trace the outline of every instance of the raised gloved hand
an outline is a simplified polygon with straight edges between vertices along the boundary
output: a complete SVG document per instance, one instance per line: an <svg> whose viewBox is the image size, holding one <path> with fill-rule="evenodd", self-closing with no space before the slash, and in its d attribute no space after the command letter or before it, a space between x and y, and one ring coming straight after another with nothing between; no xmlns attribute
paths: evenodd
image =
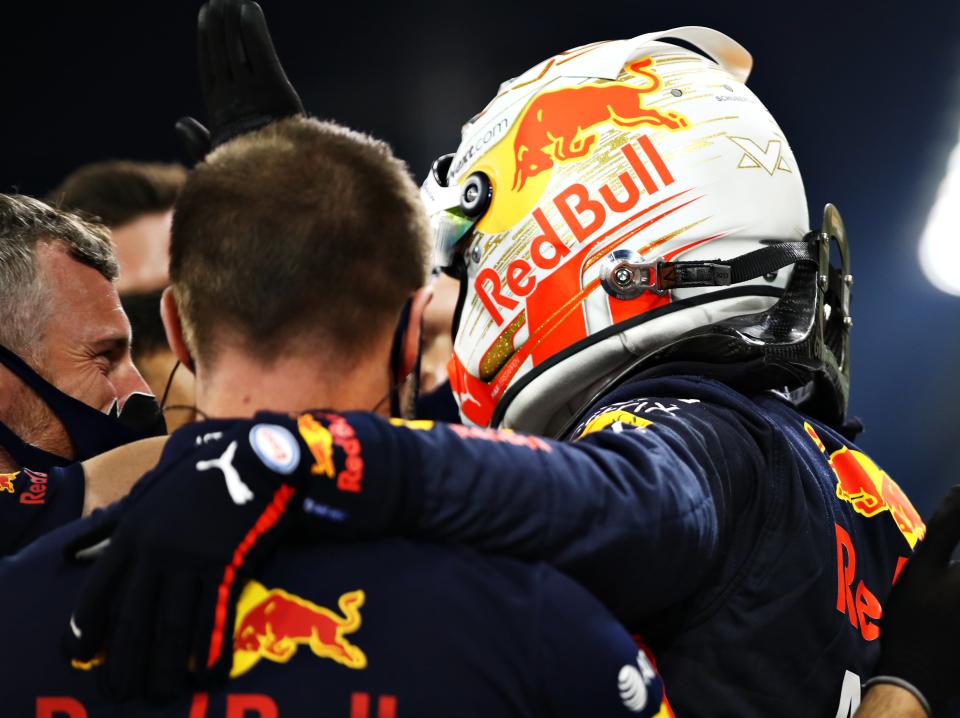
<svg viewBox="0 0 960 718"><path fill-rule="evenodd" d="M198 50L201 84L207 111L209 129L192 117L181 118L175 126L193 162L200 162L209 151L237 136L260 128L279 119L304 113L303 105L296 91L287 78L275 51L263 13L259 5L251 0L211 0L201 8L198 20Z"/></svg>
<svg viewBox="0 0 960 718"><path fill-rule="evenodd" d="M298 415L261 413L251 420L214 421L188 425L171 436L159 465L138 483L122 505L102 514L87 533L68 547L69 558L96 558L72 616L65 638L67 652L75 664L98 670L104 692L118 700L142 698L158 701L174 698L193 685L209 686L226 679L232 666L235 605L245 583L289 530L308 517L313 537L375 536L385 530L399 506L397 482L361 483L363 466L353 428L339 415L322 413Z"/></svg>
<svg viewBox="0 0 960 718"><path fill-rule="evenodd" d="M902 571L884 607L881 622L881 657L873 677L865 684L890 683L911 690L929 712L952 694L960 692L960 653L956 650L960 642L960 562L951 561L951 556L960 539L960 484L952 488L929 523L926 537Z"/></svg>

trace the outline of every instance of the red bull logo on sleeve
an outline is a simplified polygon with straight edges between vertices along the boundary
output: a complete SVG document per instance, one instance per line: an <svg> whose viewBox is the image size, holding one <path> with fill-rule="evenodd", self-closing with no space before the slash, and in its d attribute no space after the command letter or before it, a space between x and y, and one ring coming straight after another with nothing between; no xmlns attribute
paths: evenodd
<svg viewBox="0 0 960 718"><path fill-rule="evenodd" d="M14 472L12 473L0 473L0 492L15 493L14 484L15 479L19 476L19 472Z"/></svg>
<svg viewBox="0 0 960 718"><path fill-rule="evenodd" d="M359 630L362 622L360 610L365 600L364 590L355 590L342 594L338 601L340 614L281 589L269 589L255 581L250 581L245 587L239 601L233 641L233 662L231 677L243 676L263 658L279 663L289 662L296 654L300 646L307 646L316 657L331 659L348 668L360 670L367 667L367 658L363 650L344 637Z"/></svg>
<svg viewBox="0 0 960 718"><path fill-rule="evenodd" d="M899 486L864 453L844 447L829 454L828 461L837 479L836 494L838 498L851 504L856 512L867 517L873 517L887 510L912 549L925 535L925 523ZM826 448L813 427L805 421L804 428L823 454L827 454Z"/></svg>
<svg viewBox="0 0 960 718"><path fill-rule="evenodd" d="M514 143L515 175L512 189L521 191L527 180L553 167L554 163L580 160L590 155L598 138L597 126L610 123L625 129L643 126L663 127L672 130L688 127L687 118L674 112L663 112L645 106L645 98L662 87L662 80L653 70L653 58L645 58L628 64L624 70L645 79L646 85L640 86L619 82L603 82L589 83L542 93L534 99L519 118Z"/></svg>

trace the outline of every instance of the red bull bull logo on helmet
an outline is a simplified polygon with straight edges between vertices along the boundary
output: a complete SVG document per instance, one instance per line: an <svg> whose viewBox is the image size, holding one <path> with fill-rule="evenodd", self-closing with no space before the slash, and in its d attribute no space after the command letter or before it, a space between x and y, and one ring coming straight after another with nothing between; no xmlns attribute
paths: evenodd
<svg viewBox="0 0 960 718"><path fill-rule="evenodd" d="M597 82L559 89L538 95L525 110L518 120L514 141L515 175L512 189L521 191L527 180L553 167L554 163L580 160L590 155L598 138L597 126L609 123L625 129L643 126L663 127L672 130L688 127L687 118L674 112L663 112L645 106L645 97L661 88L662 80L652 69L653 58L645 58L628 64L624 69L647 80L643 87L621 82Z"/></svg>
<svg viewBox="0 0 960 718"><path fill-rule="evenodd" d="M899 486L864 453L844 447L829 454L828 461L837 479L836 494L838 498L851 504L855 511L863 516L873 517L887 510L892 516L899 530L912 548L925 536L925 523ZM828 451L812 425L804 422L804 429L825 456Z"/></svg>
<svg viewBox="0 0 960 718"><path fill-rule="evenodd" d="M279 663L285 663L291 660L301 646L307 646L316 657L331 659L351 669L365 669L368 660L363 650L349 641L344 635L354 633L361 627L360 609L365 601L365 591L355 590L342 594L338 600L339 614L327 608L280 589L269 589L255 581L249 581L239 599L233 642L233 662L231 677L243 676L263 658Z"/></svg>

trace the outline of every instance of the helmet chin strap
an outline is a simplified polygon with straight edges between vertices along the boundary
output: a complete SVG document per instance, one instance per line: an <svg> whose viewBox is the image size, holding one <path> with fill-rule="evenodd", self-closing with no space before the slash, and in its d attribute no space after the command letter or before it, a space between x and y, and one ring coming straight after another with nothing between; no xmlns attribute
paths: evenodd
<svg viewBox="0 0 960 718"><path fill-rule="evenodd" d="M459 289L458 296L451 324L451 342L455 343L462 313L464 307L469 286L468 277L463 254L462 252L457 254L454 258L451 266L443 270L447 275L459 281Z"/></svg>

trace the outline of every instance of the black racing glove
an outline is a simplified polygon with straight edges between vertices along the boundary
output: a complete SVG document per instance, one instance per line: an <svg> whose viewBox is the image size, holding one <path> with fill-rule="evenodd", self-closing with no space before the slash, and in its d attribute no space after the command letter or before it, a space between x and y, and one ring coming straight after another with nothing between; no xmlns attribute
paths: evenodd
<svg viewBox="0 0 960 718"><path fill-rule="evenodd" d="M144 698L154 701L169 700L189 689L214 685L227 678L232 664L235 606L243 586L284 536L308 515L314 537L346 538L377 535L386 530L399 502L399 482L377 482L363 476L364 461L377 462L374 456L359 457L360 445L351 426L336 414L310 413L291 418L284 414L259 413L253 420L217 421L204 434L204 422L186 427L170 437L181 445L179 453L166 451L158 467L138 483L119 509L105 513L89 532L67 548L69 557L86 558L98 553L74 611L65 637L67 653L75 664L99 670L103 692L117 700Z"/></svg>
<svg viewBox="0 0 960 718"><path fill-rule="evenodd" d="M866 684L891 683L912 691L930 714L932 707L942 706L946 698L960 691L960 612L960 562L951 561L951 556L960 539L960 484L952 488L929 523L926 537L902 571L884 607L881 622L881 656L874 675Z"/></svg>
<svg viewBox="0 0 960 718"><path fill-rule="evenodd" d="M198 50L201 84L207 111L209 129L192 117L181 118L175 126L193 162L199 162L214 148L241 134L259 129L279 119L305 113L301 99L287 78L275 51L262 10L253 0L211 0L200 9L198 21Z"/></svg>

